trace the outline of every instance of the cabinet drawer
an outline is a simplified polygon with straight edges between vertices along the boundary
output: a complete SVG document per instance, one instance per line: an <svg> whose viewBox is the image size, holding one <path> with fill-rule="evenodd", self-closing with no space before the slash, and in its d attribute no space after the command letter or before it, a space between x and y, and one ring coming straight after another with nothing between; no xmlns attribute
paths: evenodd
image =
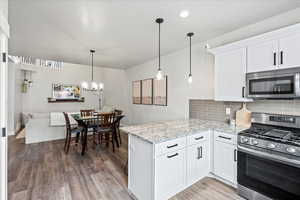
<svg viewBox="0 0 300 200"><path fill-rule="evenodd" d="M175 139L161 143L155 145L155 156L157 156L170 152L175 151L180 149L185 148L186 144L186 137L182 137L182 138Z"/></svg>
<svg viewBox="0 0 300 200"><path fill-rule="evenodd" d="M187 144L188 146L193 145L206 140L209 138L210 131L204 131L199 133L198 133L187 137Z"/></svg>
<svg viewBox="0 0 300 200"><path fill-rule="evenodd" d="M235 145L237 144L237 135L230 134L217 131L214 131L214 139L221 142L229 143Z"/></svg>

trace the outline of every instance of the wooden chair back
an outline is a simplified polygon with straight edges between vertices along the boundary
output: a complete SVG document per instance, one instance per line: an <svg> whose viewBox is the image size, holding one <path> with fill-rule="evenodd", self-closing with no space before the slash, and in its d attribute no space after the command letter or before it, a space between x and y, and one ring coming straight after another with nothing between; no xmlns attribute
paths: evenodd
<svg viewBox="0 0 300 200"><path fill-rule="evenodd" d="M71 126L69 116L66 112L63 112L64 118L65 118L66 126L67 131L71 130Z"/></svg>
<svg viewBox="0 0 300 200"><path fill-rule="evenodd" d="M89 117L94 115L95 110L91 109L87 110L80 110L81 117Z"/></svg>
<svg viewBox="0 0 300 200"><path fill-rule="evenodd" d="M115 113L113 112L111 113L103 113L99 115L101 123L100 126L103 128L109 128L113 127L115 120Z"/></svg>

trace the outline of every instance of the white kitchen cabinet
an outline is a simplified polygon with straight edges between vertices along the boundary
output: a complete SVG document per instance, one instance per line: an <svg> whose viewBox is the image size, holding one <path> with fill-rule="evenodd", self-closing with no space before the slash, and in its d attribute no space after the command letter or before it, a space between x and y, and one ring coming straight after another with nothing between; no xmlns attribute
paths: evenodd
<svg viewBox="0 0 300 200"><path fill-rule="evenodd" d="M133 135L129 134L129 143L128 188L131 194L136 198L140 200L166 200L180 192L209 174L211 165L210 158L210 144L211 131L200 131L200 132L189 136L185 136L166 141L161 143L153 144Z"/></svg>
<svg viewBox="0 0 300 200"><path fill-rule="evenodd" d="M153 200L154 198L153 189L154 191L153 184L153 179L154 175L153 171L153 145L135 136L129 135L128 152L128 188L138 200Z"/></svg>
<svg viewBox="0 0 300 200"><path fill-rule="evenodd" d="M185 148L177 151L171 152L161 156L155 159L155 192L156 200L163 200L168 199L184 189L186 184L186 166L185 159L186 161Z"/></svg>
<svg viewBox="0 0 300 200"><path fill-rule="evenodd" d="M285 68L300 67L300 58L299 54L300 50L300 34L295 34L297 35L293 35L281 38L279 41L279 68L281 69Z"/></svg>
<svg viewBox="0 0 300 200"><path fill-rule="evenodd" d="M234 50L228 52L215 54L215 100L220 101L244 101L248 100L244 98L245 94L245 89L246 83L245 79L246 71L246 64L247 60L246 55L246 48L242 48Z"/></svg>
<svg viewBox="0 0 300 200"><path fill-rule="evenodd" d="M273 40L271 41L263 42L258 44L250 45L247 48L247 73L254 72L273 70L277 69L277 67L279 63L278 56L278 42L277 40Z"/></svg>
<svg viewBox="0 0 300 200"><path fill-rule="evenodd" d="M214 147L214 169L213 171L215 175L235 185L237 184L237 148L235 140L231 135L225 133L215 132Z"/></svg>
<svg viewBox="0 0 300 200"><path fill-rule="evenodd" d="M209 145L209 141L204 141L195 144L191 146L187 147L187 185L191 185L195 183L203 178L209 174L210 164L210 158L209 153L210 155Z"/></svg>

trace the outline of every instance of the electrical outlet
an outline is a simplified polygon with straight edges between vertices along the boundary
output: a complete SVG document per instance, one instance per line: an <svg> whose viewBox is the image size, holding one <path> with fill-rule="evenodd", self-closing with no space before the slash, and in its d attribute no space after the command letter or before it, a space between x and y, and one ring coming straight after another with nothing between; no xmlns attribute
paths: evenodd
<svg viewBox="0 0 300 200"><path fill-rule="evenodd" d="M226 115L230 115L231 113L231 108L227 108L225 109Z"/></svg>

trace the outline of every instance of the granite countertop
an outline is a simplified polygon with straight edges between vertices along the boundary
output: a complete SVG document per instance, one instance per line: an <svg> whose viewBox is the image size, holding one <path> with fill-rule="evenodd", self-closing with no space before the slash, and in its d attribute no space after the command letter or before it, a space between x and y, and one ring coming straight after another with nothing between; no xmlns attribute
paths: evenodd
<svg viewBox="0 0 300 200"><path fill-rule="evenodd" d="M138 125L131 126L121 127L121 130L128 134L131 134L151 143L159 143L176 138L182 137L195 134L201 132L199 131L215 130L231 134L235 134L247 128L238 127L234 127L222 122L204 120L194 119L185 119L187 120L182 120L166 121L149 123Z"/></svg>

